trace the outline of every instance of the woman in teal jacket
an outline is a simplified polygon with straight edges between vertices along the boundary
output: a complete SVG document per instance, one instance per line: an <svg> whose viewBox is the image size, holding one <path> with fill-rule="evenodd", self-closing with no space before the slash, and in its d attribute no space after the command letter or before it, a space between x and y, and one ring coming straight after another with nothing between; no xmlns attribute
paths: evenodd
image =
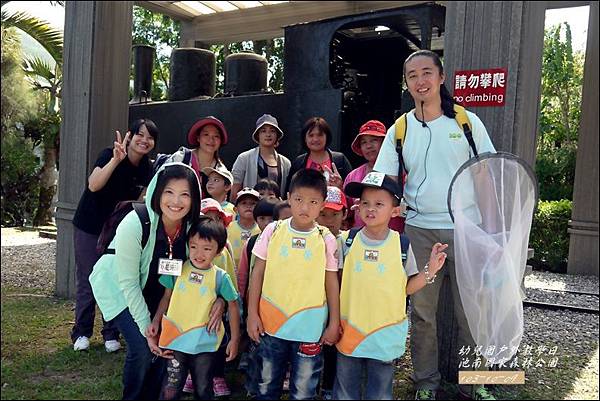
<svg viewBox="0 0 600 401"><path fill-rule="evenodd" d="M132 211L120 222L109 248L115 250L114 254L104 254L95 265L90 280L95 297L105 320L114 320L127 343L127 353L123 374L123 399L154 399L158 397L165 368L164 360L155 356L170 357L157 348L150 350L144 334L156 311L165 288L158 283L160 259L187 260L187 231L199 215L201 198L198 180L193 168L181 163L169 163L162 166L150 182L146 195L145 204L148 211L150 228L147 243L142 249L142 224L136 212ZM212 310L211 322L215 327L219 322L224 306L221 300Z"/></svg>

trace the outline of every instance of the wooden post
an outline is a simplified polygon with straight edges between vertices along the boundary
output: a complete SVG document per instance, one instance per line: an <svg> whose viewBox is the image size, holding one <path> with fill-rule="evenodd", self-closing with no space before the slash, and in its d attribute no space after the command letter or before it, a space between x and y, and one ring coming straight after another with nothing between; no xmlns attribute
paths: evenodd
<svg viewBox="0 0 600 401"><path fill-rule="evenodd" d="M446 2L446 29L444 45L445 82L451 93L454 85L453 78L454 71L504 67L508 70L505 103L504 107L475 107L471 109L481 118L497 150L508 151L521 157L533 167L535 160L539 105L540 101L541 71L546 2L504 1L482 1L464 2ZM453 311L453 302L448 279L446 278L441 290L438 311L438 332L439 368L444 380L456 383L459 358L456 341L457 327Z"/></svg>
<svg viewBox="0 0 600 401"><path fill-rule="evenodd" d="M599 90L597 77L599 64L598 49L598 21L599 7L598 2L590 2L590 9L586 55L584 69L584 78L582 100L582 112L579 132L573 200L572 219L569 223L570 242L567 273L576 274L599 275L599 220L598 173L599 169L598 152L598 123Z"/></svg>
<svg viewBox="0 0 600 401"><path fill-rule="evenodd" d="M62 110L59 189L56 218L58 227L56 273L56 295L63 297L73 297L75 293L75 272L72 219L80 198L87 183L87 178L101 149L113 145L115 130L126 131L128 119L128 95L130 64L132 15L133 1L112 2L98 1L80 2L68 1L66 5L65 17Z"/></svg>

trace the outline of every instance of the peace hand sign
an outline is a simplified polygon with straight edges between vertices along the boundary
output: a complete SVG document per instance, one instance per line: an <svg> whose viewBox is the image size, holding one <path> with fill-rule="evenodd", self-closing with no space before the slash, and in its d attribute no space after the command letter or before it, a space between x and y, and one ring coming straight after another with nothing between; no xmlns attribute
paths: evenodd
<svg viewBox="0 0 600 401"><path fill-rule="evenodd" d="M323 168L326 173L326 177L328 177L328 185L333 186L335 186L341 189L343 184L343 180L337 169L336 165L332 161L332 169L328 168L330 167L324 166Z"/></svg>
<svg viewBox="0 0 600 401"><path fill-rule="evenodd" d="M127 156L126 148L130 135L129 131L121 141L121 134L117 129L116 134L116 140L114 143L113 154L113 158L120 162Z"/></svg>

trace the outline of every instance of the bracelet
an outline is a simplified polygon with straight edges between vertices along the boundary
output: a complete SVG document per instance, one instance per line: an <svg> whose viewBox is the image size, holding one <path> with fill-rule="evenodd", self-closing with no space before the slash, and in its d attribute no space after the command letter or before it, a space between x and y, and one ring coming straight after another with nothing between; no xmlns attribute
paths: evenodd
<svg viewBox="0 0 600 401"><path fill-rule="evenodd" d="M427 284L431 284L434 283L436 276L430 277L429 270L429 266L427 263L424 267L424 271L425 279Z"/></svg>

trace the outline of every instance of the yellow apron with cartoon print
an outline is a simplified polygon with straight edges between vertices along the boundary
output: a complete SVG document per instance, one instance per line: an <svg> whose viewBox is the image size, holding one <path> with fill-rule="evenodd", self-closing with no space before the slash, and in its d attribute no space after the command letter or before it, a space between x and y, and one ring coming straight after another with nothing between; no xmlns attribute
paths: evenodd
<svg viewBox="0 0 600 401"><path fill-rule="evenodd" d="M307 233L293 230L290 225L290 219L278 222L269 243L261 297L259 307L259 313L265 330L269 335L286 340L306 342L316 342L320 339L328 317L325 288L326 247L324 237L328 230L323 227L318 227Z"/></svg>
<svg viewBox="0 0 600 401"><path fill-rule="evenodd" d="M217 350L224 336L224 327L222 321L217 332L208 334L206 329L209 321L210 310L217 297L217 288L225 272L216 266L206 270L195 269L189 261L184 264L181 275L177 279L175 283L167 312L162 319L162 330L159 340L160 347L192 354L197 354L203 352L213 352Z"/></svg>
<svg viewBox="0 0 600 401"><path fill-rule="evenodd" d="M378 246L369 246L362 240L360 231L356 236L345 258L340 296L340 312L343 335L336 346L341 353L347 356L369 358L388 362L404 354L408 325L406 314L406 291L407 277L401 261L401 249L399 235L396 231L391 230L385 242Z"/></svg>

